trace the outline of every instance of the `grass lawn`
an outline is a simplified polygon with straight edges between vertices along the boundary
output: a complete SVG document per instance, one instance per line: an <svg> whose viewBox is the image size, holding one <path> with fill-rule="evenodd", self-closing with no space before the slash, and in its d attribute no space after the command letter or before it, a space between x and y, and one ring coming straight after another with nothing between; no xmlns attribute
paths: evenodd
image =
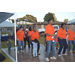
<svg viewBox="0 0 75 75"><path fill-rule="evenodd" d="M8 48L7 41L2 41L1 44L1 48ZM40 44L44 44L44 37L39 37L39 40ZM16 41L12 40L13 43L11 45L13 48L15 46L15 42ZM26 41L26 45L28 45L28 43Z"/></svg>
<svg viewBox="0 0 75 75"><path fill-rule="evenodd" d="M42 36L43 37L39 37L39 40L40 44L44 44L44 37Z"/></svg>
<svg viewBox="0 0 75 75"><path fill-rule="evenodd" d="M4 48L8 48L7 41L2 41L1 43L1 47ZM40 44L44 44L44 37L42 36L43 37L39 37L39 40ZM13 47L15 46L15 43L13 39L12 41L14 42L10 45ZM26 44L27 45L28 45L27 41ZM72 46L71 51L73 47L74 46Z"/></svg>
<svg viewBox="0 0 75 75"><path fill-rule="evenodd" d="M8 32L1 32L1 34L11 34Z"/></svg>
<svg viewBox="0 0 75 75"><path fill-rule="evenodd" d="M2 41L1 44L1 48L8 48L7 41ZM15 45L15 41L13 39L12 42L11 46L14 47Z"/></svg>

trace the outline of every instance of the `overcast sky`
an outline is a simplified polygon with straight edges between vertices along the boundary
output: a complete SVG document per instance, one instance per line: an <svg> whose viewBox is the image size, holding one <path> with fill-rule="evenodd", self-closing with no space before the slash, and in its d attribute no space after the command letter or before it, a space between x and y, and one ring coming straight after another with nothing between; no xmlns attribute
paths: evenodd
<svg viewBox="0 0 75 75"><path fill-rule="evenodd" d="M25 16L27 14L33 15L33 16L37 17L37 21L39 22L43 22L44 20L43 19L46 13L47 14L49 12L16 12L16 18L19 18ZM65 20L63 19L67 19L71 20L75 18L75 12L52 12L50 13L54 13L58 21L64 22L63 21ZM11 18L15 18L13 17L15 16L11 17Z"/></svg>

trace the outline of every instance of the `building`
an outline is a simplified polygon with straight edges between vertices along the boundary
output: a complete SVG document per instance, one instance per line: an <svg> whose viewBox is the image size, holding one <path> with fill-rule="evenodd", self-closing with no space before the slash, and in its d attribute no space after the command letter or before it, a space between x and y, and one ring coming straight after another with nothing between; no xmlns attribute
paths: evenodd
<svg viewBox="0 0 75 75"><path fill-rule="evenodd" d="M24 27L35 26L37 27L37 29L44 28L48 25L48 22L29 22L21 21L16 23L18 24L16 25L20 25L18 26L23 25ZM69 29L70 25L69 23L68 25L66 22L53 22L53 25L57 25L61 26L62 23L65 23L66 23L66 24L66 28Z"/></svg>
<svg viewBox="0 0 75 75"><path fill-rule="evenodd" d="M35 25L39 28L37 29L44 28L48 25L48 22L34 22L33 26L34 25ZM65 22L53 22L53 25L59 25L59 26L63 23L67 23Z"/></svg>
<svg viewBox="0 0 75 75"><path fill-rule="evenodd" d="M35 23L30 22L20 21L15 23L19 26L18 27L22 25L22 26L27 27L31 26Z"/></svg>

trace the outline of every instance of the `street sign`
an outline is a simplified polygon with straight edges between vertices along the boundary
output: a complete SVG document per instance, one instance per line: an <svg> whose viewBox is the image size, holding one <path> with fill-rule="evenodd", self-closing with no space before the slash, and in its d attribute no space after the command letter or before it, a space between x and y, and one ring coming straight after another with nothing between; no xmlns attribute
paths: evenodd
<svg viewBox="0 0 75 75"><path fill-rule="evenodd" d="M0 29L1 32L3 30L1 29Z"/></svg>

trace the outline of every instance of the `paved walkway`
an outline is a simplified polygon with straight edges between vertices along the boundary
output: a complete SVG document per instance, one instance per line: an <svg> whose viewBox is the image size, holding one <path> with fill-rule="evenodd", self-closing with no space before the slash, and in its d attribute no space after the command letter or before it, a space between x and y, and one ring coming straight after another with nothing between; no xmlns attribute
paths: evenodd
<svg viewBox="0 0 75 75"><path fill-rule="evenodd" d="M31 52L32 51L28 49L28 46L26 46L26 51L25 49L23 54L20 50L20 53L18 55L18 62L45 62L45 49L44 45L41 45L40 50L40 52L41 56L40 54L37 58L33 58ZM55 57L58 59L54 60L50 60L50 62L75 62L75 54L72 53L67 55L68 56L64 56L58 57L57 52L58 54L58 50L55 51Z"/></svg>

